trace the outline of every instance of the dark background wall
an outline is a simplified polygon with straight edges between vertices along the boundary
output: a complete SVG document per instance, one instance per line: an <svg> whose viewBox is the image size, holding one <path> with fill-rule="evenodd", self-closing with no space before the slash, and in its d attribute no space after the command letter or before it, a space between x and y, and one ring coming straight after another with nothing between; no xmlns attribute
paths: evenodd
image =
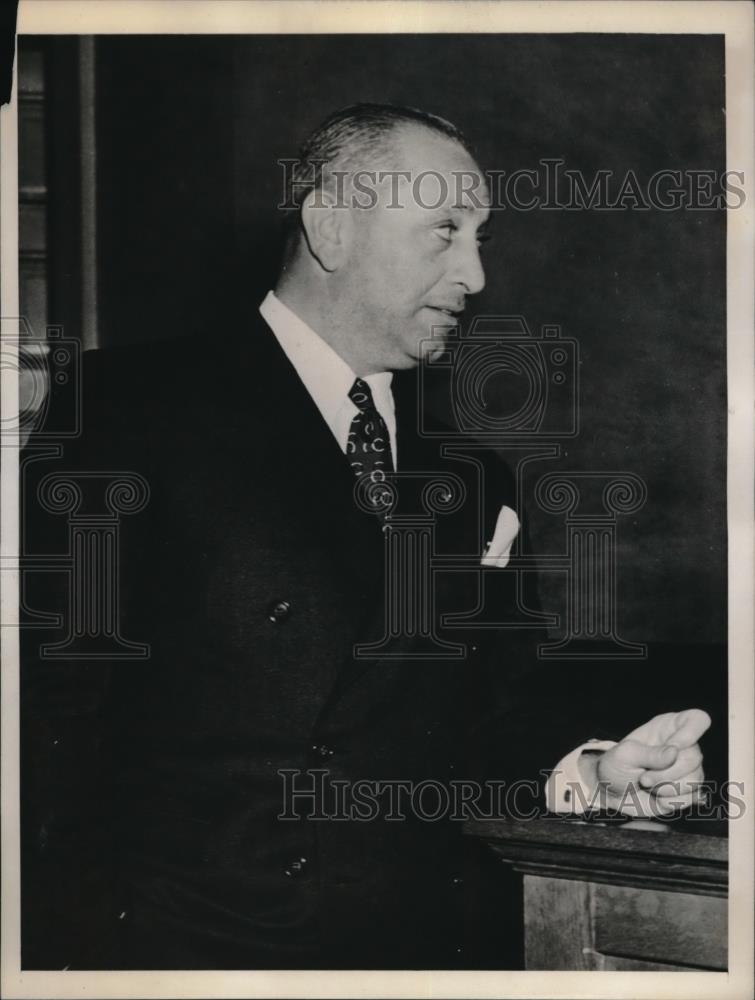
<svg viewBox="0 0 755 1000"><path fill-rule="evenodd" d="M407 103L441 114L461 126L478 148L482 165L508 171L536 167L541 158L560 157L589 178L601 168L646 179L657 169L724 169L724 72L722 39L712 36L388 36L100 37L96 42L99 332L102 345L205 330L208 344L223 345L220 304L238 296L252 311L276 275L281 157L294 156L300 139L330 111L358 99ZM561 459L533 467L533 475L564 469L632 471L647 483L647 504L619 524L619 629L624 638L641 642L714 643L725 640L725 217L715 211L503 211L495 218L495 238L486 248L487 289L470 306L474 314L522 314L536 333L542 324L557 324L581 346L580 436L565 444ZM563 521L531 507L534 548L544 553L564 551ZM546 573L541 586L546 606L563 611L563 578ZM50 321L71 325L68 315L52 315Z"/></svg>

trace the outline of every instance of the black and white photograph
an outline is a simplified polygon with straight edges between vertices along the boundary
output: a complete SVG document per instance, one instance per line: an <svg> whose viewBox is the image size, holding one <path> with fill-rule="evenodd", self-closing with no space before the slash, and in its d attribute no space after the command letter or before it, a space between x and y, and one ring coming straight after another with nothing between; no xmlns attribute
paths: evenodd
<svg viewBox="0 0 755 1000"><path fill-rule="evenodd" d="M749 997L752 993L753 207L753 4L747 3L51 3L20 0L0 122L2 389L3 994L8 997L341 996Z"/></svg>

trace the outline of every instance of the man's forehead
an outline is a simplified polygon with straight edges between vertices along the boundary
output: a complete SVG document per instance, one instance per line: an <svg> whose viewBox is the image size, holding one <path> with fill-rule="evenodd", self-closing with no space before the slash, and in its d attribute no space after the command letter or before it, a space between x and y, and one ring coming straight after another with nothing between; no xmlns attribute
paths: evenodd
<svg viewBox="0 0 755 1000"><path fill-rule="evenodd" d="M490 193L485 177L479 169L461 169L446 171L430 169L403 176L399 182L399 202L403 205L424 213L435 215L450 212L458 213L462 217L482 217L483 222L489 216L491 205Z"/></svg>
<svg viewBox="0 0 755 1000"><path fill-rule="evenodd" d="M479 182L472 188L464 189L460 181L461 191L457 192L454 198L449 199L451 209L467 213L483 213L487 219L490 213L491 205L490 193L483 175L479 173L477 176L468 178L469 183Z"/></svg>
<svg viewBox="0 0 755 1000"><path fill-rule="evenodd" d="M405 125L394 129L391 139L394 164L399 168L415 172L434 169L442 172L462 169L463 170L482 172L472 155L458 139L423 126Z"/></svg>
<svg viewBox="0 0 755 1000"><path fill-rule="evenodd" d="M422 126L407 125L396 129L393 138L394 154L392 158L394 192L397 186L412 195L410 201L415 207L431 209L450 209L467 212L488 212L491 203L490 194L485 175L470 153L459 140Z"/></svg>

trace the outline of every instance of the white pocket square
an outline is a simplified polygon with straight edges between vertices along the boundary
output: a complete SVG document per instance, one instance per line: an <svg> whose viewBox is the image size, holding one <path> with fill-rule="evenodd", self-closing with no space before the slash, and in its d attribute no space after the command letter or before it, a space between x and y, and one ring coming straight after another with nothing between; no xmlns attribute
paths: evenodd
<svg viewBox="0 0 755 1000"><path fill-rule="evenodd" d="M493 537L486 547L481 560L481 565L503 568L508 564L512 545L520 528L520 523L517 515L513 509L504 505L499 512Z"/></svg>

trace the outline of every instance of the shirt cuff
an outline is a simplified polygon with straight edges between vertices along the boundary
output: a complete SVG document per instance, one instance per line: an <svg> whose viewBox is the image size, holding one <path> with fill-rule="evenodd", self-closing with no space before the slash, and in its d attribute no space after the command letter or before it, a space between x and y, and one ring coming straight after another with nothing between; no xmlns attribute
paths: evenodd
<svg viewBox="0 0 755 1000"><path fill-rule="evenodd" d="M584 751L605 751L616 745L616 741L609 741L592 739L573 750L560 761L553 770L545 785L546 806L549 812L558 813L583 814L590 805L593 791L585 785L579 769L579 759Z"/></svg>

